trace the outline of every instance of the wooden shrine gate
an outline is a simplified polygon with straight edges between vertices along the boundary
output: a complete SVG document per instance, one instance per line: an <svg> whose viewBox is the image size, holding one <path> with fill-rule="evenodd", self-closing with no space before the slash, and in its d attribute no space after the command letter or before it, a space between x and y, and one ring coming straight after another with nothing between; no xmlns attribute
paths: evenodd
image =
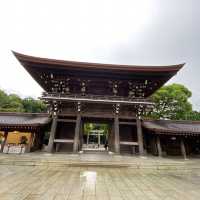
<svg viewBox="0 0 200 200"><path fill-rule="evenodd" d="M143 144L143 138L142 134L141 123L139 119L133 119L135 118L129 119L121 118L117 115L108 118L102 117L87 117L84 115L79 114L76 116L65 116L57 115L59 116L54 116L52 124L51 131L48 148L48 152L77 152L82 150L83 142L83 127L84 123L88 122L95 123L104 123L109 124L108 143L108 150L112 152L119 153L129 153L134 154L138 153L143 155L144 151Z"/></svg>
<svg viewBox="0 0 200 200"><path fill-rule="evenodd" d="M82 126L84 118L108 119L112 121L112 130L110 134L109 142L110 150L116 153L129 151L138 153L144 155L143 137L140 119L143 113L151 107L152 109L153 103L148 99L154 92L162 86L182 68L184 64L165 66L144 66L132 65L110 64L93 63L69 61L51 59L35 57L13 52L16 57L23 66L45 91L41 98L49 105L49 113L52 117L53 121L49 140L48 149L49 152L65 149L67 151L77 152L81 150L82 140Z"/></svg>

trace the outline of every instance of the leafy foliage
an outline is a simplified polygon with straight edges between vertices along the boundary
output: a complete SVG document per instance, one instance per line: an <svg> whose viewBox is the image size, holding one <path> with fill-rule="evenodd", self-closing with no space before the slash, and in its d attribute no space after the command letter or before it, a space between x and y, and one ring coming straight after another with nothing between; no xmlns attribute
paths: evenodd
<svg viewBox="0 0 200 200"><path fill-rule="evenodd" d="M33 99L34 98L28 97L30 98L26 98L22 100L22 104L23 104L25 112L39 113L42 112L46 111L46 106L42 101Z"/></svg>
<svg viewBox="0 0 200 200"><path fill-rule="evenodd" d="M192 106L190 102L189 103L189 99L192 95L192 93L184 86L180 84L171 84L173 85L168 85L163 87L160 89L155 93L151 97L153 102L155 102L155 107L153 111L149 116L150 117L156 119L164 119L181 120L188 119L195 120L200 119L200 114L197 112L192 110Z"/></svg>
<svg viewBox="0 0 200 200"><path fill-rule="evenodd" d="M200 121L200 112L195 111L191 111L193 112L188 113L186 117L187 120Z"/></svg>
<svg viewBox="0 0 200 200"><path fill-rule="evenodd" d="M39 112L45 112L46 110L46 106L42 101L38 100L36 100L30 97L28 98L23 99L18 96L19 95L13 94L9 94L11 95L6 94L3 90L0 90L0 111L3 112L30 112L34 113Z"/></svg>
<svg viewBox="0 0 200 200"><path fill-rule="evenodd" d="M107 135L108 134L109 126L108 124L104 124L102 123L98 124L94 123L85 123L84 126L84 134L88 134L93 130L103 130L105 135Z"/></svg>

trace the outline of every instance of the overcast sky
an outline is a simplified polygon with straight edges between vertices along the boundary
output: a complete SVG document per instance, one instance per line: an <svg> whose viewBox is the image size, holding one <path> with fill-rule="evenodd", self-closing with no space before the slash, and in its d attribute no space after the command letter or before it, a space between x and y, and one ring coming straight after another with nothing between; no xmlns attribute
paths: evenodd
<svg viewBox="0 0 200 200"><path fill-rule="evenodd" d="M30 76L17 61L12 54L11 49L29 55L60 59L92 62L115 63L139 65L165 65L176 64L186 62L185 66L169 83L175 82L183 84L191 90L193 94L192 101L194 108L200 110L200 5L200 1L196 0L87 0L20 0L16 1L10 0L0 1L0 88L10 92L14 92L24 97L27 96L40 97L42 89Z"/></svg>

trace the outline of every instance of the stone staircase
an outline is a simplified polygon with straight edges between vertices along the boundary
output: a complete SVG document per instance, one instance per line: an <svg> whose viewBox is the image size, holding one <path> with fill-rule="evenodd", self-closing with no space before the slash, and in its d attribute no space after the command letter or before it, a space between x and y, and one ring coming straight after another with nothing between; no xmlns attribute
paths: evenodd
<svg viewBox="0 0 200 200"><path fill-rule="evenodd" d="M30 166L53 167L91 167L89 166L96 167L115 167L119 168L122 167L138 169L142 169L165 170L189 170L200 169L200 159L194 159L184 160L180 158L178 159L161 158L155 157L123 156L119 155L115 155L91 153L87 153L83 154L58 154L36 153L30 153L18 155L0 154L0 165L26 166Z"/></svg>

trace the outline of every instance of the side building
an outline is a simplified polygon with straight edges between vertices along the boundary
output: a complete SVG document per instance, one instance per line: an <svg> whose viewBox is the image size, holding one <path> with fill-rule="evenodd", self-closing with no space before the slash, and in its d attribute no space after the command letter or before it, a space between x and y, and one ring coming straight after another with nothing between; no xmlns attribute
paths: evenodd
<svg viewBox="0 0 200 200"><path fill-rule="evenodd" d="M6 153L21 153L33 151L41 149L43 144L44 139L46 130L48 130L51 123L51 119L48 114L44 113L14 113L0 112L0 151Z"/></svg>

